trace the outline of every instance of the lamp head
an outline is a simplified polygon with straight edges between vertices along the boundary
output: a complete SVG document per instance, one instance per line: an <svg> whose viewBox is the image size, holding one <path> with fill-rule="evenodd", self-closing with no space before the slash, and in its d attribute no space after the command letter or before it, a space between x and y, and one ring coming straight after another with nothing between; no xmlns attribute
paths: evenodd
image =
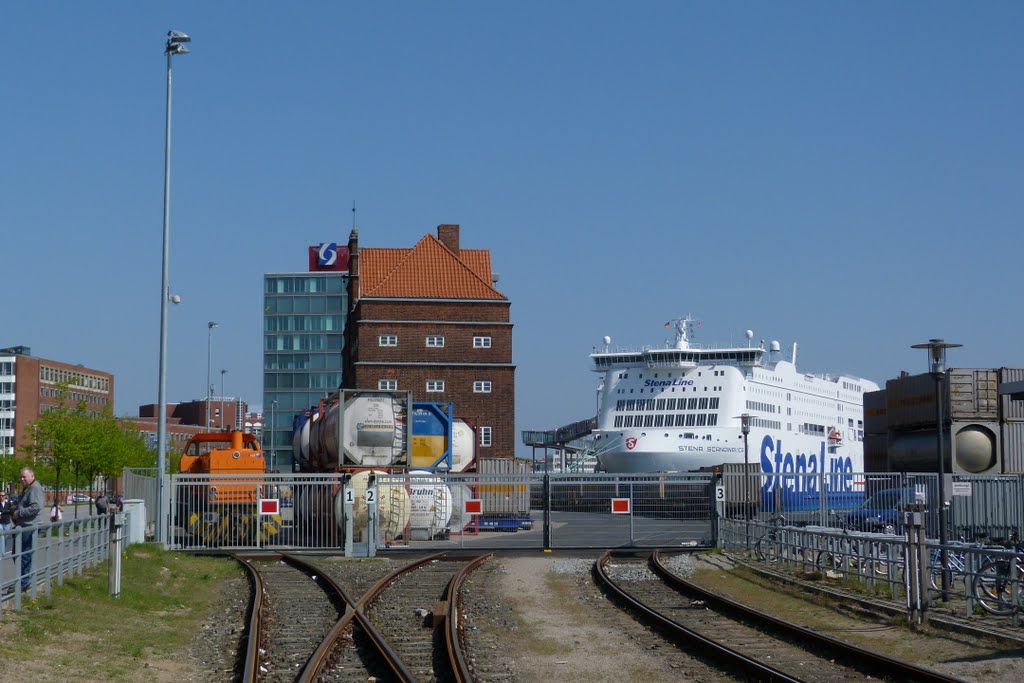
<svg viewBox="0 0 1024 683"><path fill-rule="evenodd" d="M185 54L191 52L185 47L184 43L191 42L191 38L182 32L172 30L168 32L168 39L165 47L165 51L168 55Z"/></svg>

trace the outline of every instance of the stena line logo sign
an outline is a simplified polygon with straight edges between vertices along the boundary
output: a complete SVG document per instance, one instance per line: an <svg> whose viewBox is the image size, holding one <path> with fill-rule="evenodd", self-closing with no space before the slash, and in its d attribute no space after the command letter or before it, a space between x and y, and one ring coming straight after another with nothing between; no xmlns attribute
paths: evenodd
<svg viewBox="0 0 1024 683"><path fill-rule="evenodd" d="M634 437L629 437L625 439L625 443L627 450L633 450L637 443L637 439Z"/></svg>
<svg viewBox="0 0 1024 683"><path fill-rule="evenodd" d="M762 470L765 474L762 491L768 493L776 488L797 493L814 493L818 491L819 478L811 476L791 476L820 474L831 475L824 478L826 492L852 492L856 490L862 490L863 482L855 489L854 465L851 457L838 455L826 456L826 443L821 440L819 453L792 453L785 450L782 439L775 440L771 435L766 435L761 442L760 457Z"/></svg>
<svg viewBox="0 0 1024 683"><path fill-rule="evenodd" d="M694 385L694 381L688 379L676 378L671 380L657 380L647 379L644 383L643 387L659 387L682 386L690 386Z"/></svg>
<svg viewBox="0 0 1024 683"><path fill-rule="evenodd" d="M334 243L322 243L318 249L318 266L334 266L337 261L337 245Z"/></svg>
<svg viewBox="0 0 1024 683"><path fill-rule="evenodd" d="M348 246L340 246L336 243L322 243L315 246L308 246L309 266L309 272L325 271L334 272L347 272L349 268L349 259L350 255Z"/></svg>

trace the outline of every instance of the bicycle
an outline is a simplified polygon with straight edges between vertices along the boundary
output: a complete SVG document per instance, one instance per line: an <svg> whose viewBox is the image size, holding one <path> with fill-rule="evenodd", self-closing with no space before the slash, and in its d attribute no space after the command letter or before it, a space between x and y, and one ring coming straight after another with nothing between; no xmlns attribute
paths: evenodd
<svg viewBox="0 0 1024 683"><path fill-rule="evenodd" d="M780 533L785 525L785 518L782 514L772 517L768 520L773 525L766 533L759 537L755 544L755 554L758 560L764 562L773 562L777 561L779 553Z"/></svg>
<svg viewBox="0 0 1024 683"><path fill-rule="evenodd" d="M888 575L889 560L887 546L869 541L865 541L862 554L862 540L852 536L850 526L846 518L840 515L834 510L829 510L829 516L835 518L843 535L842 539L828 537L827 548L819 552L816 561L816 566L836 571L861 573L862 563L877 575L884 576Z"/></svg>
<svg viewBox="0 0 1024 683"><path fill-rule="evenodd" d="M1012 615L1020 606L1014 603L1013 596L1015 586L1019 600L1023 591L1022 582L1024 578L1024 545L1016 541L1011 548L1015 554L1012 560L1005 557L996 557L986 560L978 571L974 579L974 594L980 606L986 611L994 615Z"/></svg>

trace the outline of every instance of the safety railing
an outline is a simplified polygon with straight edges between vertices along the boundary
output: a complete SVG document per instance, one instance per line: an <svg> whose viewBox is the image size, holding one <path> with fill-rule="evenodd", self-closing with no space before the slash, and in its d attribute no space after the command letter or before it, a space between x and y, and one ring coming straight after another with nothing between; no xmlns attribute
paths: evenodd
<svg viewBox="0 0 1024 683"><path fill-rule="evenodd" d="M78 576L108 560L112 515L100 515L56 522L49 522L25 528L15 528L0 532L3 542L4 555L0 565L0 602L3 608L20 609L24 600L50 595L55 587L63 584L66 578Z"/></svg>

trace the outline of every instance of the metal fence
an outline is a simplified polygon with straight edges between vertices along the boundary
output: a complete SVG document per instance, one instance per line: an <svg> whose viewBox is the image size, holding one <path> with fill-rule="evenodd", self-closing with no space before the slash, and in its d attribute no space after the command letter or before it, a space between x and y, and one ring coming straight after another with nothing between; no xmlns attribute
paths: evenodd
<svg viewBox="0 0 1024 683"><path fill-rule="evenodd" d="M721 546L776 570L786 570L822 580L858 584L869 594L884 595L903 603L909 617L918 619L929 609L941 603L944 608L972 617L1009 616L1015 626L1020 626L1024 597L1024 546L1007 547L977 543L950 543L943 545L914 536L913 529L905 535L863 532L812 525L798 526L752 518L748 520L726 519L721 521Z"/></svg>
<svg viewBox="0 0 1024 683"><path fill-rule="evenodd" d="M62 585L66 577L81 576L85 570L107 561L109 553L111 515L102 515L38 525L25 530L18 528L0 532L5 552L0 563L0 616L5 608L21 609L23 600L51 594L54 587ZM21 572L23 557L31 559L30 573L23 577ZM24 543L24 533L31 534L31 548L26 550ZM28 588L21 588L24 582Z"/></svg>
<svg viewBox="0 0 1024 683"><path fill-rule="evenodd" d="M792 525L816 525L835 528L847 527L857 531L903 533L902 511L908 504L920 501L924 504L926 534L929 539L939 540L938 476L932 473L884 473L800 474L768 475L753 471L745 476L743 472L727 472L722 475L722 485L725 491L720 512L726 518L736 520L754 519L764 522L781 516ZM949 502L947 512L947 540L969 542L1008 542L1020 537L1024 524L1024 475L948 475L944 493Z"/></svg>
<svg viewBox="0 0 1024 683"><path fill-rule="evenodd" d="M345 549L365 553L378 549L475 547L482 548L539 548L658 547L714 543L713 475L588 475L405 473L362 472L352 474L176 475L170 478L170 547L184 549L243 547L248 548L282 548ZM277 501L277 513L261 510L262 501Z"/></svg>

